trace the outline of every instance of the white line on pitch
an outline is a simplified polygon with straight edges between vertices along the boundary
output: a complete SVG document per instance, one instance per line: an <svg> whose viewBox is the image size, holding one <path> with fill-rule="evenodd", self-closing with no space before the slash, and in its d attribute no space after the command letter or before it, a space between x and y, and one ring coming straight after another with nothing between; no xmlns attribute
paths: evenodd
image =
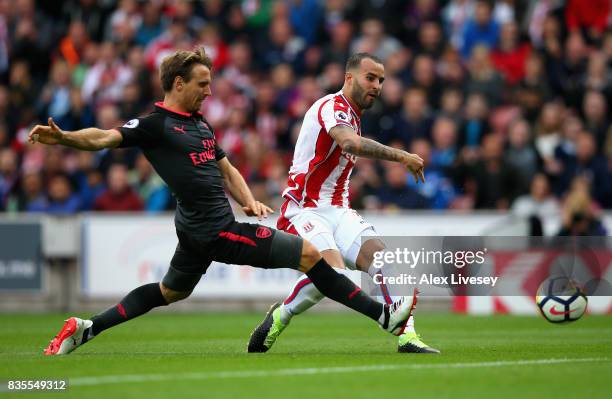
<svg viewBox="0 0 612 399"><path fill-rule="evenodd" d="M241 378L284 376L294 376L339 373L346 373L376 371L432 369L449 368L481 368L547 364L570 363L606 362L610 359L605 358L561 358L505 361L427 364L389 364L358 366L332 367L292 368L265 370L224 371L216 372L198 372L175 374L149 374L127 375L113 375L71 378L68 383L72 386L81 386L162 381Z"/></svg>

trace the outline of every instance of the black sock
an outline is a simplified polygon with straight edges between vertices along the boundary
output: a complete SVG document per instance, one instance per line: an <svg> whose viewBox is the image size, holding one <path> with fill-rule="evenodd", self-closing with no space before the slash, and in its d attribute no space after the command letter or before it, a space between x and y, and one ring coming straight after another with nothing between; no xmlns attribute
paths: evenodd
<svg viewBox="0 0 612 399"><path fill-rule="evenodd" d="M379 322L379 320L383 312L384 306L379 302L371 298L361 291L361 289L345 276L335 272L331 266L323 259L313 266L311 270L306 273L318 290L327 297L335 301L343 304Z"/></svg>
<svg viewBox="0 0 612 399"><path fill-rule="evenodd" d="M116 325L139 316L147 312L155 307L168 305L161 292L159 283L151 283L139 287L135 289L128 294L115 306L103 312L92 317L91 320L93 323L91 330L92 335L96 335L105 330Z"/></svg>

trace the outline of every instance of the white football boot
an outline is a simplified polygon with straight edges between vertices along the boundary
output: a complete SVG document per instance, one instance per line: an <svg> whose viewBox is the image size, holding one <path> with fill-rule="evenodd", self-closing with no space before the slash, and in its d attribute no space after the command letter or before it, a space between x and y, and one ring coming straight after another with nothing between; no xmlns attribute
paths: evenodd
<svg viewBox="0 0 612 399"><path fill-rule="evenodd" d="M415 289L412 297L406 296L401 297L396 301L389 305L384 307L384 312L385 314L384 321L380 324L383 329L394 335L399 336L403 334L406 328L407 323L416 305L417 301L418 290Z"/></svg>

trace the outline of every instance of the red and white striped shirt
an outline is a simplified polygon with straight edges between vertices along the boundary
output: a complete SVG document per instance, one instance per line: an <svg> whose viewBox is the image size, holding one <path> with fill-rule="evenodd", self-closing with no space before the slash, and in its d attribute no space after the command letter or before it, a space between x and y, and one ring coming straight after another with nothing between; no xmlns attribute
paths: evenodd
<svg viewBox="0 0 612 399"><path fill-rule="evenodd" d="M332 128L339 125L344 125L353 129L357 134L361 135L361 127L360 112L352 107L345 96L340 92L326 96L316 101L305 114L296 145L293 160L288 179L288 186L282 194L286 201L282 209L282 215L289 202L302 208L312 208L328 206L349 207L348 193L349 179L356 160L355 155L343 153L341 148L328 133Z"/></svg>

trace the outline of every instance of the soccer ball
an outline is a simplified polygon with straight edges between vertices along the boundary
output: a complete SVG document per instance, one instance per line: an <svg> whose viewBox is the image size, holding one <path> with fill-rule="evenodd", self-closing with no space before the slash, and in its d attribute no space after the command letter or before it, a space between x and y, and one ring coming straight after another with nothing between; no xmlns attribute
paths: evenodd
<svg viewBox="0 0 612 399"><path fill-rule="evenodd" d="M553 277L544 281L540 286L537 292L536 303L541 313L547 321L554 323L560 323L578 320L586 311L588 302L587 298L576 282L566 277Z"/></svg>

